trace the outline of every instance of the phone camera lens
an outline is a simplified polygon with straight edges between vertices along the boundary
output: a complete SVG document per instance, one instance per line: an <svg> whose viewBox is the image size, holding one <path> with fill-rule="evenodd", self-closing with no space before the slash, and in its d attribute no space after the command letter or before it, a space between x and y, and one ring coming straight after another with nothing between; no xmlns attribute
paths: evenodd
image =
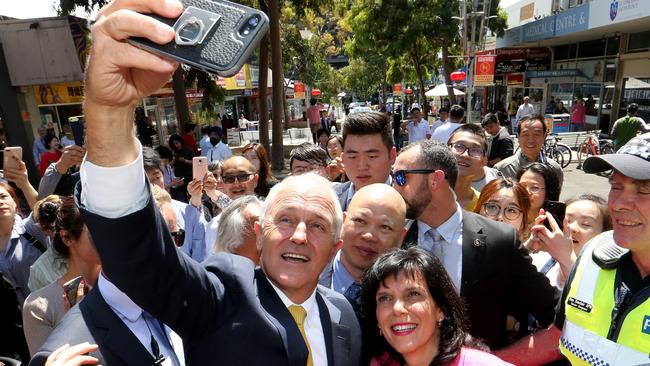
<svg viewBox="0 0 650 366"><path fill-rule="evenodd" d="M255 28L259 23L259 18L256 16L249 19L248 24L253 28Z"/></svg>

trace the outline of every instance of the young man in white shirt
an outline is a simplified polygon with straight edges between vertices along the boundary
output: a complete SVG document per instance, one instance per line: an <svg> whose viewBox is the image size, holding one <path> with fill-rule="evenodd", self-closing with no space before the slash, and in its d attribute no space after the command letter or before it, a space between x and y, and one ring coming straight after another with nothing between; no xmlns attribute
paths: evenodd
<svg viewBox="0 0 650 366"><path fill-rule="evenodd" d="M409 143L413 143L422 140L431 138L431 132L427 120L421 117L419 104L413 103L411 110L411 120L402 123L402 129L407 129L409 137Z"/></svg>

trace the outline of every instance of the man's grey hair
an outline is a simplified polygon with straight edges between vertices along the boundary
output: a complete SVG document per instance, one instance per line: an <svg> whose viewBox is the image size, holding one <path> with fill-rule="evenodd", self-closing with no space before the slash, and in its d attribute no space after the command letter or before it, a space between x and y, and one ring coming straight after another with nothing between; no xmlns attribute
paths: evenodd
<svg viewBox="0 0 650 366"><path fill-rule="evenodd" d="M240 246L244 244L244 235L247 231L250 232L254 231L253 223L247 222L241 213L250 205L262 206L262 202L254 195L247 195L239 198L233 201L227 208L223 210L219 217L219 221L217 229L217 238L213 246L215 252L223 252L234 253Z"/></svg>
<svg viewBox="0 0 650 366"><path fill-rule="evenodd" d="M339 241L343 222L343 215L340 203L338 197L333 188L331 182L319 175L314 173L308 173L302 175L294 176L290 176L274 186L270 191L263 205L260 217L260 225L262 229L265 223L265 219L269 211L274 205L278 195L280 192L292 187L297 187L301 189L308 187L311 195L315 195L319 194L324 196L331 204L333 209L334 235L334 240Z"/></svg>

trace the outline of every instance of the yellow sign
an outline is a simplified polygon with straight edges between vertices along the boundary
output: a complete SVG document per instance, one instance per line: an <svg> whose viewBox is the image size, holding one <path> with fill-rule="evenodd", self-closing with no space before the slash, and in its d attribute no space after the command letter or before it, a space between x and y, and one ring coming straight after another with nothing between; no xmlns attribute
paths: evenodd
<svg viewBox="0 0 650 366"><path fill-rule="evenodd" d="M37 105L60 104L82 103L84 94L84 87L81 81L72 82L57 84L51 84L34 86L34 92Z"/></svg>
<svg viewBox="0 0 650 366"><path fill-rule="evenodd" d="M223 87L227 90L238 90L251 89L253 88L252 84L250 68L250 64L245 64L239 72L232 77L224 78L219 77L216 84Z"/></svg>

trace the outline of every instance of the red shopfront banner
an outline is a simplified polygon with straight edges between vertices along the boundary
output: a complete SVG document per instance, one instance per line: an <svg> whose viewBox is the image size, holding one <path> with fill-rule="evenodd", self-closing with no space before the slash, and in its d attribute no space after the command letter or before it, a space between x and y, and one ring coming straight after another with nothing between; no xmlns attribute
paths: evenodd
<svg viewBox="0 0 650 366"><path fill-rule="evenodd" d="M506 77L506 85L508 86L523 85L524 83L524 76L523 72L518 74L507 74Z"/></svg>
<svg viewBox="0 0 650 366"><path fill-rule="evenodd" d="M494 73L496 56L492 55L486 55L484 56L476 56L475 68L474 83L475 86L488 85L492 85L494 82Z"/></svg>
<svg viewBox="0 0 650 366"><path fill-rule="evenodd" d="M299 81L294 81L294 89L293 87L294 94L294 98L297 99L305 99L305 85L303 82Z"/></svg>
<svg viewBox="0 0 650 366"><path fill-rule="evenodd" d="M402 84L400 83L398 83L393 85L393 94L401 94L402 92Z"/></svg>

